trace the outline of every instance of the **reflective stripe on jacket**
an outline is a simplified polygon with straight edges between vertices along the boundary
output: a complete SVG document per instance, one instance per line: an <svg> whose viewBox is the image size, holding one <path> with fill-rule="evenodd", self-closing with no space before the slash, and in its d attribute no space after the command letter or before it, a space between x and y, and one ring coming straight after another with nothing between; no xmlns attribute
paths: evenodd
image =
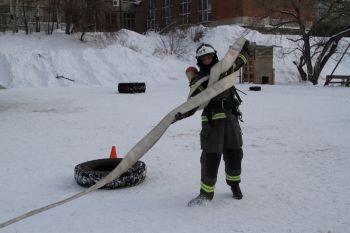
<svg viewBox="0 0 350 233"><path fill-rule="evenodd" d="M219 112L221 113L217 113L213 114L213 117L212 115L211 120L225 119L226 118L226 114L223 112ZM202 122L206 122L208 121L208 117L204 115L201 116Z"/></svg>

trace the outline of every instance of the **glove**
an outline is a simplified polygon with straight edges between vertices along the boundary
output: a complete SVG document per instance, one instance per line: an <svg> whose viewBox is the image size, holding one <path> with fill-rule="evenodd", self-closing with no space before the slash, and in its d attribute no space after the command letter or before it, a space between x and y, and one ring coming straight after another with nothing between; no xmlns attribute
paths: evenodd
<svg viewBox="0 0 350 233"><path fill-rule="evenodd" d="M177 112L179 113L176 113L175 117L172 123L176 123L175 122L191 116L196 112L197 108L196 108L194 109L193 109L187 112L182 114L183 113Z"/></svg>
<svg viewBox="0 0 350 233"><path fill-rule="evenodd" d="M242 51L248 51L249 49L250 42L251 41L247 40L246 41L242 48Z"/></svg>
<svg viewBox="0 0 350 233"><path fill-rule="evenodd" d="M251 52L249 48L250 46L250 41L246 40L245 44L243 46L241 51L247 53L248 56L252 55L251 54Z"/></svg>
<svg viewBox="0 0 350 233"><path fill-rule="evenodd" d="M193 78L198 72L197 68L192 66L190 67L188 67L185 72L187 77L189 81L190 82L191 82Z"/></svg>
<svg viewBox="0 0 350 233"><path fill-rule="evenodd" d="M251 56L252 55L254 50L256 46L256 43L255 42L251 42L247 40L246 40L245 44L243 46L241 51L244 52L245 52L249 55L247 56Z"/></svg>
<svg viewBox="0 0 350 233"><path fill-rule="evenodd" d="M177 113L176 114L174 120L173 119L172 124L176 122L177 121L181 120L181 119L185 118L185 115L179 112Z"/></svg>
<svg viewBox="0 0 350 233"><path fill-rule="evenodd" d="M185 114L183 114L179 112L175 115L175 120L177 121L182 119L186 117Z"/></svg>

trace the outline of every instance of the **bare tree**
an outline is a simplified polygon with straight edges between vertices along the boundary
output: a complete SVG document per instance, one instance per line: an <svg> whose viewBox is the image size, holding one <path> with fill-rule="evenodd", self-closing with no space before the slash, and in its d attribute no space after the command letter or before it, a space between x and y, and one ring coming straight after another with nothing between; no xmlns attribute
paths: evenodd
<svg viewBox="0 0 350 233"><path fill-rule="evenodd" d="M17 33L18 31L18 0L11 0L9 1L10 3L10 18L12 26L12 29L13 33Z"/></svg>
<svg viewBox="0 0 350 233"><path fill-rule="evenodd" d="M40 32L40 18L39 13L40 9L39 8L39 4L38 0L37 0L34 2L35 14L35 28L36 32Z"/></svg>
<svg viewBox="0 0 350 233"><path fill-rule="evenodd" d="M86 31L102 31L104 30L105 20L105 15L109 10L106 5L104 0L86 0L86 4L84 8L82 10L82 17L80 23L80 30L82 33L80 40L82 41Z"/></svg>
<svg viewBox="0 0 350 233"><path fill-rule="evenodd" d="M70 34L73 30L76 31L82 32L81 39L82 41L84 35L86 31L102 31L105 21L105 15L108 11L107 7L104 0L60 0L62 1L61 5L64 10L65 14L66 30L66 34Z"/></svg>
<svg viewBox="0 0 350 233"><path fill-rule="evenodd" d="M270 17L278 20L270 24L276 29L287 26L297 26L299 37L295 39L289 38L291 41L295 42L296 46L295 50L298 52L299 60L293 62L297 69L302 80L309 81L315 85L317 84L320 74L330 58L339 48L339 41L344 37L350 35L350 2L345 0L288 0L283 2L287 4L283 7L272 7L265 4L264 6L268 11ZM311 16L306 10L313 12ZM266 1L258 1L262 4ZM322 38L318 36L327 36Z"/></svg>
<svg viewBox="0 0 350 233"><path fill-rule="evenodd" d="M24 0L21 0L21 4L20 8L21 6L22 15L21 15L23 20L24 26L25 31L27 35L29 34L29 30L28 21L27 11L30 7L28 2Z"/></svg>
<svg viewBox="0 0 350 233"><path fill-rule="evenodd" d="M175 30L170 31L167 33L159 36L158 41L158 45L154 52L154 54L161 55L174 55L178 57L181 57L186 51L189 45L187 41L187 35L189 35L188 30L185 30L177 29Z"/></svg>
<svg viewBox="0 0 350 233"><path fill-rule="evenodd" d="M48 15L47 30L47 34L51 35L53 33L54 27L54 23L57 22L57 10L59 1L57 0L48 0Z"/></svg>
<svg viewBox="0 0 350 233"><path fill-rule="evenodd" d="M61 8L63 9L65 17L66 27L66 34L70 34L73 32L74 28L74 27L78 25L81 19L83 11L84 4L84 0L62 0L61 3Z"/></svg>

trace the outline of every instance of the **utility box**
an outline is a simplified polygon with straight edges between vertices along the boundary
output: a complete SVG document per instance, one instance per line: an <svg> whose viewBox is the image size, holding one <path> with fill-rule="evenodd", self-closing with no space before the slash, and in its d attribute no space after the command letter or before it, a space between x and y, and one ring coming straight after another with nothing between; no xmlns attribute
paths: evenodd
<svg viewBox="0 0 350 233"><path fill-rule="evenodd" d="M243 69L242 80L243 84L245 82L257 84L274 84L275 82L274 72L273 65L273 46L256 46Z"/></svg>

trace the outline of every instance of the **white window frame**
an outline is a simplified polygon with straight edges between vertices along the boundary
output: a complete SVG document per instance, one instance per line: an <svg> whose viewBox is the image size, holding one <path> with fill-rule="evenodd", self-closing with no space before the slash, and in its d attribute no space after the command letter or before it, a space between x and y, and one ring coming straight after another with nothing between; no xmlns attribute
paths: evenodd
<svg viewBox="0 0 350 233"><path fill-rule="evenodd" d="M124 23L124 27L130 30L135 30L136 25L135 24L136 20L135 22L135 14L133 13L124 13L123 16Z"/></svg>
<svg viewBox="0 0 350 233"><path fill-rule="evenodd" d="M171 7L171 0L162 0L162 15L163 21L165 25L169 25L170 24L172 20Z"/></svg>
<svg viewBox="0 0 350 233"><path fill-rule="evenodd" d="M213 19L211 19L212 15L212 1L210 0L199 0L199 21L202 22L209 22Z"/></svg>
<svg viewBox="0 0 350 233"><path fill-rule="evenodd" d="M180 0L180 12L179 17L180 15L181 23L182 25L186 25L191 23L191 0Z"/></svg>
<svg viewBox="0 0 350 233"><path fill-rule="evenodd" d="M149 0L147 19L147 28L153 30L157 29L156 28L156 12L157 10L155 6L155 0Z"/></svg>

